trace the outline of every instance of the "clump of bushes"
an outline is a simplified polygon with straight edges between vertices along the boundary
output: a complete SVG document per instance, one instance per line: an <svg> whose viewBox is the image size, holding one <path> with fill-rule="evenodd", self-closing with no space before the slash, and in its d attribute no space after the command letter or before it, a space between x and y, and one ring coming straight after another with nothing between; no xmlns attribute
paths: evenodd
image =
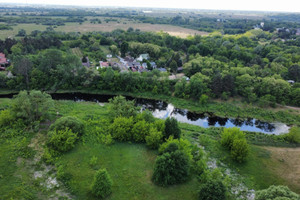
<svg viewBox="0 0 300 200"><path fill-rule="evenodd" d="M244 162L249 152L249 146L245 137L245 135L239 128L233 127L235 128L230 128L224 129L222 133L221 134L221 142L222 146L223 146L231 151L231 155L234 160L238 162Z"/></svg>
<svg viewBox="0 0 300 200"><path fill-rule="evenodd" d="M221 179L210 179L209 180L202 184L200 187L198 200L222 200L226 199L226 188Z"/></svg>
<svg viewBox="0 0 300 200"><path fill-rule="evenodd" d="M162 132L161 132L156 129L152 127L151 126L149 133L150 134L146 136L146 143L149 148L154 149L158 149L159 145L161 144L163 140L163 136Z"/></svg>
<svg viewBox="0 0 300 200"><path fill-rule="evenodd" d="M97 171L94 177L94 179L91 187L91 191L94 196L99 198L102 199L103 199L109 196L112 192L112 181L106 169L101 169Z"/></svg>
<svg viewBox="0 0 300 200"><path fill-rule="evenodd" d="M78 134L78 136L81 136L84 132L84 123L82 121L75 117L71 116L64 116L66 117L62 117L56 120L54 124L51 125L50 130L54 130L58 131L61 130L65 130L67 128L71 130L74 133Z"/></svg>
<svg viewBox="0 0 300 200"><path fill-rule="evenodd" d="M261 190L256 192L255 199L256 200L280 200L278 199L287 200L299 200L300 198L300 196L297 194L293 192L286 186L273 186L275 185L271 186L267 189Z"/></svg>
<svg viewBox="0 0 300 200"><path fill-rule="evenodd" d="M167 118L165 121L165 138L170 138L168 137L173 136L176 140L176 138L180 138L181 132L181 131L178 125L178 121L174 118Z"/></svg>
<svg viewBox="0 0 300 200"><path fill-rule="evenodd" d="M289 133L284 136L286 140L292 143L296 143L299 144L300 142L300 127L297 127L295 126L291 128L289 132Z"/></svg>
<svg viewBox="0 0 300 200"><path fill-rule="evenodd" d="M184 182L188 180L189 175L190 171L190 162L188 157L184 152L180 151L178 146L174 143L171 144L171 146L167 147L167 151L156 159L155 163L154 172L152 178L153 182L158 185L162 186L166 186Z"/></svg>
<svg viewBox="0 0 300 200"><path fill-rule="evenodd" d="M74 146L77 139L78 139L77 134L78 133L73 133L71 129L67 128L65 130L51 131L48 134L49 140L48 138L47 146L52 149L59 152L65 152L71 150Z"/></svg>

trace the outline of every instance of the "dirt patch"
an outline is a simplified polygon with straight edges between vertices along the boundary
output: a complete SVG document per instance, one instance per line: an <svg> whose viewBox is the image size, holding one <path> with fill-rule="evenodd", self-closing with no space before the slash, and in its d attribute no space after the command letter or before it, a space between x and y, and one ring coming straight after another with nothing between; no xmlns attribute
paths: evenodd
<svg viewBox="0 0 300 200"><path fill-rule="evenodd" d="M297 192L299 193L300 191L300 148L293 148L265 147L263 148L271 152L271 159L273 159L276 164L276 165L271 166L271 170L272 170L279 176L286 181L289 187L293 189Z"/></svg>

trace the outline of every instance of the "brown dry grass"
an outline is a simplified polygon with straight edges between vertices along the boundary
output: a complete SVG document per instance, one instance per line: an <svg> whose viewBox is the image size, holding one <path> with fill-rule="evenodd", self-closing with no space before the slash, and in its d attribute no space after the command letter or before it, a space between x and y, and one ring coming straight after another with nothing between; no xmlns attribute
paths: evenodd
<svg viewBox="0 0 300 200"><path fill-rule="evenodd" d="M271 170L280 177L285 180L289 187L295 191L295 192L300 193L300 148L293 148L271 147L265 147L263 148L271 152L271 159L273 159L274 163L277 163L272 166L270 166L270 170Z"/></svg>

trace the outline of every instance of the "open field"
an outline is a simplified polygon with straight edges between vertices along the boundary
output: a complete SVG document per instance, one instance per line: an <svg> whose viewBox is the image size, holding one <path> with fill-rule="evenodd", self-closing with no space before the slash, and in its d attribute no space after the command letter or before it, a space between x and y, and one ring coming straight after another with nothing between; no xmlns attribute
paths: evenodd
<svg viewBox="0 0 300 200"><path fill-rule="evenodd" d="M289 184L289 187L299 193L300 191L300 148L288 148L268 147L264 147L264 150L265 149L271 153L271 158L275 164L276 165L273 165L269 166L269 170L274 172L275 173Z"/></svg>
<svg viewBox="0 0 300 200"><path fill-rule="evenodd" d="M116 29L121 29L126 30L130 27L136 29L140 29L141 31L158 32L162 31L168 33L173 36L183 37L184 38L190 35L195 35L193 34L202 35L207 35L208 33L176 26L170 25L155 24L141 23L126 20L112 21L107 23L100 18L103 22L100 24L93 24L88 21L81 24L75 23L66 23L66 25L55 28L56 31L69 32L78 32L83 33L95 31L99 31L108 32L112 31ZM17 26L13 26L13 30L0 30L0 39L4 39L8 37L13 37L17 34L20 29L24 29L28 35L34 30L39 30L44 31L49 26L44 25L30 24L18 24Z"/></svg>

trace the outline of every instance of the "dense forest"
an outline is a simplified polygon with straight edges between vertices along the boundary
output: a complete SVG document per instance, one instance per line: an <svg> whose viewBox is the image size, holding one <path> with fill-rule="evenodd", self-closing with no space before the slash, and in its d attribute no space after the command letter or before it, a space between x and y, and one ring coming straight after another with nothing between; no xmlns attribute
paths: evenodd
<svg viewBox="0 0 300 200"><path fill-rule="evenodd" d="M49 30L43 32L35 31L18 40L9 38L0 42L0 51L8 55L12 62L8 70L12 72L12 76L0 75L2 88L19 90L28 89L36 89L54 91L61 89L91 89L132 92L151 92L155 94L174 95L181 98L198 100L205 97L226 99L239 96L252 103L256 102L262 106L275 106L275 103L299 106L300 98L300 62L300 36L292 40L283 41L280 37L280 33L273 34L259 30L251 30L244 34L234 36L215 34L206 37L196 36L185 39L175 37L162 33L158 34L143 32L129 28L128 31L116 30L112 32L101 33L97 32L82 35L73 33L61 33ZM168 73L161 72L156 69L141 73L128 71L124 73L117 68L88 68L82 67L80 58L70 52L72 48L79 47L85 55L96 62L106 59L106 54L102 51L101 46L108 47L113 50L114 55L129 55L137 58L139 54L148 53L151 61L155 61L159 68L165 68L171 73L177 73L178 68L183 67L183 72L188 79L170 79Z"/></svg>

